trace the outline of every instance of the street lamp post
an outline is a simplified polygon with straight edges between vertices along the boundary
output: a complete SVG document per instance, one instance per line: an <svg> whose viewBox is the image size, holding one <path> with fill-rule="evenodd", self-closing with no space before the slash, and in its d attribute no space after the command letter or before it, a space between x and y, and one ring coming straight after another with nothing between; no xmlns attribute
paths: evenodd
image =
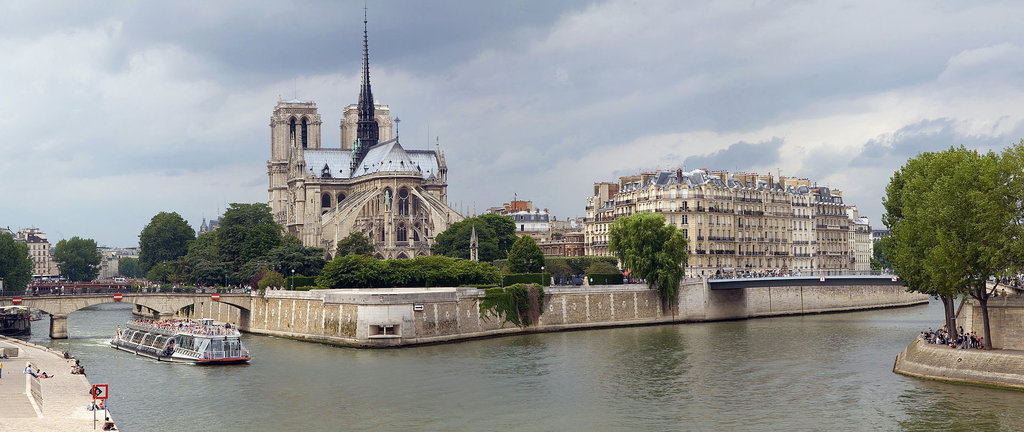
<svg viewBox="0 0 1024 432"><path fill-rule="evenodd" d="M294 284L295 270L294 268L290 270L292 275L291 280L291 290L294 290Z"/></svg>

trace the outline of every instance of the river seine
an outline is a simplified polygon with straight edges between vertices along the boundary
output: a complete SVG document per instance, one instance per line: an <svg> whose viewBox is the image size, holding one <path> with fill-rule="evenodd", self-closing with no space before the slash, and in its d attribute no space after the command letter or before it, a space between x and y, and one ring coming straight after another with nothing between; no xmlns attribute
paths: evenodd
<svg viewBox="0 0 1024 432"><path fill-rule="evenodd" d="M934 301L928 306L849 313L526 335L396 350L359 350L252 335L242 337L255 359L248 365L209 367L161 363L112 349L107 344L117 325L130 319L129 305L104 304L75 312L68 317L69 340L49 340L47 320L33 323L32 341L74 354L82 361L93 384L109 384L109 405L121 431L221 431L468 430L566 431L645 430L1024 430L1024 392L946 384L901 376L891 372L895 357L919 332L942 322L941 306Z"/></svg>

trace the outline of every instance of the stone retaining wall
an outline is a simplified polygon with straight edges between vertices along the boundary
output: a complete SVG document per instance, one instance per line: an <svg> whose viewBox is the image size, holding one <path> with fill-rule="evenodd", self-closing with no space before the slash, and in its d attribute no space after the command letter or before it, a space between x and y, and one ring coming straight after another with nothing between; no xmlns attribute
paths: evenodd
<svg viewBox="0 0 1024 432"><path fill-rule="evenodd" d="M976 384L1020 389L1024 389L1024 352L1014 351L993 351L952 349L942 345L928 344L920 338L916 338L910 345L897 356L893 371L904 375L944 381Z"/></svg>
<svg viewBox="0 0 1024 432"><path fill-rule="evenodd" d="M195 316L236 323L249 332L357 346L399 346L442 342L515 333L556 331L572 329L735 319L913 305L927 302L927 296L905 292L900 286L779 287L723 290L711 290L702 279L686 279L681 283L679 300L670 311L663 312L657 292L642 284L546 288L543 310L535 325L522 329L504 323L497 317L481 316L478 309L483 294L475 288L425 288L343 289L300 291L268 291L264 295L252 297L250 310L240 313L239 308L209 300L197 302L194 308Z"/></svg>

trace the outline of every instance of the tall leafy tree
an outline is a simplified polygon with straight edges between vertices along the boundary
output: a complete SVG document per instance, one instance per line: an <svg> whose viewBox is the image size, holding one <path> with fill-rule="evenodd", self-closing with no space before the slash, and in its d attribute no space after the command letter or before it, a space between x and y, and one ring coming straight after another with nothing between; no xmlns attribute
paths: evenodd
<svg viewBox="0 0 1024 432"><path fill-rule="evenodd" d="M271 250L262 257L270 263L270 267L279 270L282 274L291 276L293 270L296 275L314 276L319 275L326 263L323 249L303 246L300 239L292 235L284 235L281 245Z"/></svg>
<svg viewBox="0 0 1024 432"><path fill-rule="evenodd" d="M515 233L515 225L510 217L499 215L490 214L473 218L469 218L451 225L448 229L440 233L435 237L434 250L436 254L457 258L468 259L470 255L469 247L472 230L475 228L479 242L478 247L479 257L481 261L489 262L507 257L513 245L518 238Z"/></svg>
<svg viewBox="0 0 1024 432"><path fill-rule="evenodd" d="M124 257L119 259L118 268L118 274L124 277L133 278L141 278L145 276L145 274L141 269L138 262L138 258L130 257Z"/></svg>
<svg viewBox="0 0 1024 432"><path fill-rule="evenodd" d="M609 232L609 248L626 269L631 270L634 276L646 280L650 287L658 290L663 310L668 309L670 304L676 299L688 257L687 242L684 235L672 225L666 225L664 215L656 213L638 213L631 216L621 217L613 222Z"/></svg>
<svg viewBox="0 0 1024 432"><path fill-rule="evenodd" d="M199 285L214 285L226 283L228 272L217 248L217 238L215 232L208 232L199 235L196 239L189 244L187 253L182 259L183 271L188 282Z"/></svg>
<svg viewBox="0 0 1024 432"><path fill-rule="evenodd" d="M262 271L255 272L256 268L250 264L281 244L281 227L274 222L270 208L266 203L245 204L231 203L222 218L220 226L215 232L217 241L216 246L220 257L230 274L229 281L235 283L241 283L248 282L250 278L258 276ZM248 264L247 271L241 274L242 267Z"/></svg>
<svg viewBox="0 0 1024 432"><path fill-rule="evenodd" d="M152 218L149 224L145 226L139 236L139 264L143 271L147 272L155 265L162 262L178 260L188 252L188 243L195 238L195 232L177 212L160 212Z"/></svg>
<svg viewBox="0 0 1024 432"><path fill-rule="evenodd" d="M99 273L99 265L102 258L93 239L83 239L76 236L66 240L59 241L55 247L54 254L54 260L58 263L61 275L71 281L90 281L95 280Z"/></svg>
<svg viewBox="0 0 1024 432"><path fill-rule="evenodd" d="M19 293L24 291L32 277L33 264L29 254L29 250L27 244L15 241L13 236L5 233L0 235L0 277L3 281L3 289L5 293Z"/></svg>
<svg viewBox="0 0 1024 432"><path fill-rule="evenodd" d="M373 244L369 237L363 233L358 231L354 231L338 242L335 255L337 257L351 255L373 256L374 250Z"/></svg>
<svg viewBox="0 0 1024 432"><path fill-rule="evenodd" d="M513 273L540 273L544 264L544 256L542 251L533 238L528 235L522 235L512 246L508 256L509 269Z"/></svg>

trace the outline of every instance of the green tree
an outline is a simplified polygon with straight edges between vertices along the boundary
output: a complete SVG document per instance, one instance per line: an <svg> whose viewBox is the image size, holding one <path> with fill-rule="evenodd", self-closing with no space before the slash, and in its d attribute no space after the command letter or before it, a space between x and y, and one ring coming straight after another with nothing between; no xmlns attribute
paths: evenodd
<svg viewBox="0 0 1024 432"><path fill-rule="evenodd" d="M24 291L32 277L33 265L27 244L16 242L13 236L5 233L0 235L0 277L3 281L3 290L5 294L16 293L20 293Z"/></svg>
<svg viewBox="0 0 1024 432"><path fill-rule="evenodd" d="M891 268L891 263L885 257L885 252L886 244L888 241L886 236L875 241L872 247L873 253L870 261L872 270L882 270Z"/></svg>
<svg viewBox="0 0 1024 432"><path fill-rule="evenodd" d="M495 260L507 258L513 244L518 238L515 233L515 225L510 217L499 215L489 214L473 218L469 218L451 225L448 229L435 236L434 249L435 254L457 258L468 259L470 255L469 246L472 231L475 227L479 243L478 248L480 261L491 262Z"/></svg>
<svg viewBox="0 0 1024 432"><path fill-rule="evenodd" d="M217 246L217 238L215 232L208 232L199 235L195 240L189 243L187 253L182 259L183 272L186 280L190 283L198 285L210 285L225 284L227 279L228 271L219 253Z"/></svg>
<svg viewBox="0 0 1024 432"><path fill-rule="evenodd" d="M146 274L146 279L153 282L167 283L178 282L178 273L176 268L178 263L175 261L163 261L153 266Z"/></svg>
<svg viewBox="0 0 1024 432"><path fill-rule="evenodd" d="M258 289L264 290L269 287L286 288L284 276L282 274L272 270L267 270L269 271L264 272L263 277L259 280L258 285Z"/></svg>
<svg viewBox="0 0 1024 432"><path fill-rule="evenodd" d="M149 224L145 226L139 236L139 264L143 272L147 272L155 265L162 262L178 260L188 252L188 243L195 238L195 232L177 212L160 212L152 218Z"/></svg>
<svg viewBox="0 0 1024 432"><path fill-rule="evenodd" d="M336 257L350 255L354 255L373 256L374 252L374 247L372 242L368 236L361 232L355 231L350 234L338 242L335 255Z"/></svg>
<svg viewBox="0 0 1024 432"><path fill-rule="evenodd" d="M570 266L563 260L552 260L546 258L545 271L553 276L558 277L566 277L572 275L572 270Z"/></svg>
<svg viewBox="0 0 1024 432"><path fill-rule="evenodd" d="M631 216L621 217L613 221L609 234L609 248L626 269L631 270L633 276L646 280L650 287L658 290L663 310L668 309L670 304L676 299L688 257L687 242L683 234L672 225L666 225L664 215L656 213L639 213Z"/></svg>
<svg viewBox="0 0 1024 432"><path fill-rule="evenodd" d="M542 251L533 238L528 235L522 235L512 246L508 256L509 268L512 273L540 273L544 263L544 256Z"/></svg>
<svg viewBox="0 0 1024 432"><path fill-rule="evenodd" d="M99 266L102 258L93 239L83 239L76 236L66 240L59 241L55 247L54 254L54 260L58 263L60 270L60 275L71 281L90 281L95 280L99 273Z"/></svg>
<svg viewBox="0 0 1024 432"><path fill-rule="evenodd" d="M323 248L305 247L297 237L292 235L284 235L281 245L271 250L262 257L275 269L286 275L297 274L313 276L319 275L326 263Z"/></svg>
<svg viewBox="0 0 1024 432"><path fill-rule="evenodd" d="M130 257L124 257L119 259L118 266L118 272L122 277L131 278L141 278L145 276L138 262L138 258Z"/></svg>
<svg viewBox="0 0 1024 432"><path fill-rule="evenodd" d="M596 274L610 274L619 273L618 268L614 265L607 262L601 261L597 261L592 264L587 268L585 272L587 275Z"/></svg>
<svg viewBox="0 0 1024 432"><path fill-rule="evenodd" d="M922 154L912 159L894 175L887 190L885 223L890 227L892 240L883 251L910 289L940 296L946 309L947 327L955 333L953 303L960 294L966 294L977 300L981 309L986 348L992 348L987 303L992 291L987 284L990 279L1020 274L1024 228L1020 227L1022 181L1024 144L1006 150L1000 155L991 152L983 154L960 147L939 152Z"/></svg>
<svg viewBox="0 0 1024 432"><path fill-rule="evenodd" d="M251 263L251 261L266 261L264 255L281 244L281 227L274 222L269 205L264 203L244 204L232 203L222 217L220 227L215 231L217 252L228 273L228 280L232 283L248 283L261 274L261 268L268 268Z"/></svg>

